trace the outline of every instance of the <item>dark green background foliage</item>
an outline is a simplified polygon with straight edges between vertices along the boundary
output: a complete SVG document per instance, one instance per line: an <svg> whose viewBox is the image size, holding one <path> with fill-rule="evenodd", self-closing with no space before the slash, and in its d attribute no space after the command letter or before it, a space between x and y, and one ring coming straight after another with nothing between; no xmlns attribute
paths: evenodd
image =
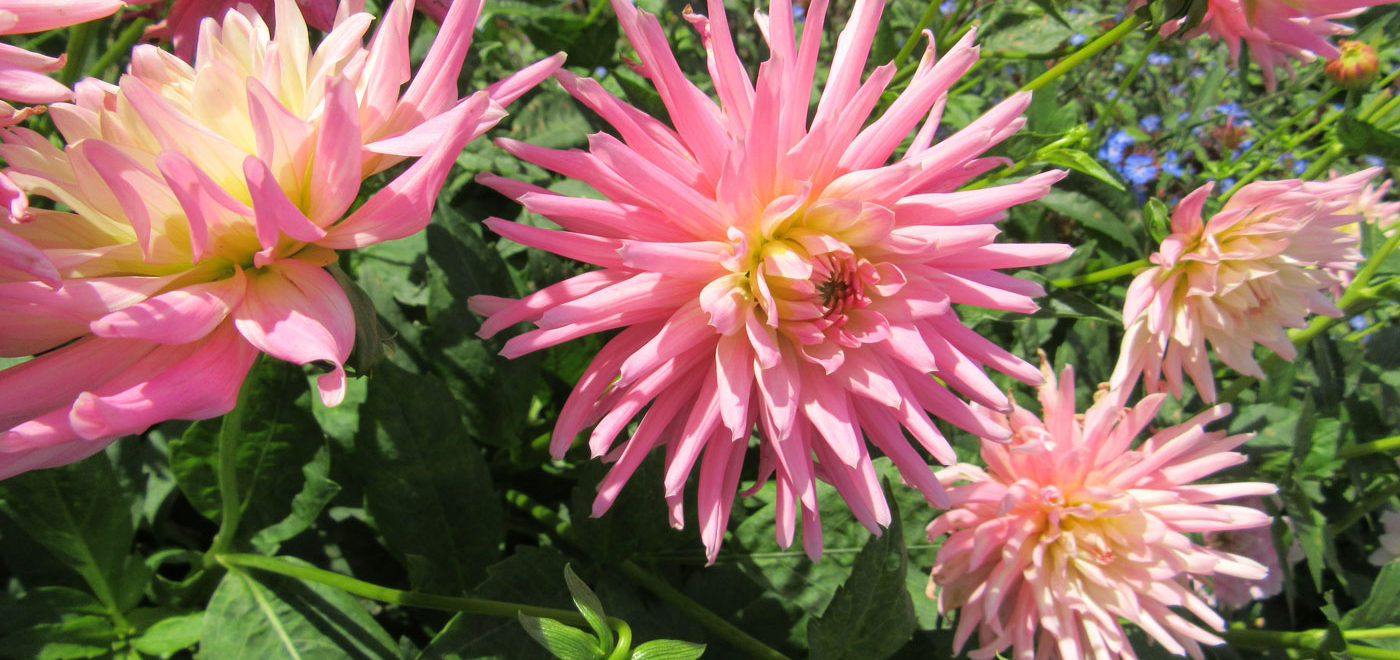
<svg viewBox="0 0 1400 660"><path fill-rule="evenodd" d="M605 337L589 337L509 362L496 355L504 340L476 338L480 322L464 302L475 293L517 297L582 271L582 266L495 238L478 221L491 216L550 226L472 180L486 170L573 194L590 191L517 160L481 138L461 153L426 232L342 255L339 266L374 309L363 318L349 398L334 410L321 407L301 369L264 357L244 385L248 409L231 429L219 420L166 423L71 466L28 473L0 482L0 657L49 659L101 657L530 659L548 656L517 621L385 603L255 569L224 567L211 553L222 515L218 447L221 432L237 432L236 474L241 524L223 550L280 557L395 589L574 609L563 575L570 563L612 616L630 623L636 642L665 638L707 643L709 658L739 657L741 651L694 615L701 607L786 655L824 660L950 656L951 624L924 593L936 548L920 531L936 515L882 458L876 461L898 510L895 523L878 538L857 524L831 488L821 486L826 556L818 563L773 541L774 489L738 499L724 546L715 564L706 567L693 516L681 531L666 525L659 455L648 458L606 517L588 517L596 485L606 469L577 447L559 462L547 455L548 435L567 393ZM1011 178L1059 167L1071 174L1042 200L1010 210L1004 240L1065 242L1077 248L1069 261L1017 275L1045 282L1138 260L1156 248L1170 204L1206 180L1238 178L1262 162L1261 176L1280 178L1335 143L1346 150L1338 170L1359 168L1363 155L1397 158L1391 121L1346 119L1331 129L1262 140L1280 120L1304 110L1330 88L1313 65L1276 93L1265 93L1255 66L1230 67L1223 49L1205 40L1156 42L1140 31L1035 95L1026 129L996 150L1019 164ZM1226 616L1272 630L1319 630L1321 649L1344 647L1339 631L1400 625L1400 564L1378 569L1364 561L1380 534L1379 515L1400 492L1395 458L1354 449L1400 430L1400 332L1392 305L1400 260L1379 268L1377 297L1353 310L1359 330L1321 333L1291 365L1269 362L1270 378L1241 392L1228 430L1258 434L1245 447L1251 462L1220 477L1278 482L1276 541L1281 550L1297 541L1304 559L1285 564L1285 592ZM666 120L656 92L624 62L634 56L604 1L488 0L460 88L473 91L553 51L568 51L568 67ZM950 16L933 7L931 28L943 45L976 20L984 61L953 90L944 122L958 128L1070 51L1072 34L1095 35L1113 24L1121 3L962 1ZM1053 287L1034 316L960 309L969 326L1030 360L1042 350L1056 367L1075 364L1082 409L1115 362L1125 278L1074 288ZM550 81L515 103L494 134L559 148L586 146L586 135L609 128ZM1138 153L1177 153L1184 171L1134 186L1095 153L1117 129L1133 135ZM700 40L680 16L683 2L638 1L658 16L686 71L708 89ZM871 61L893 59L925 11L924 3L889 1ZM1360 33L1383 53L1383 71L1395 67L1395 10L1367 13ZM747 5L729 11L741 56L753 70L765 54ZM123 59L99 63L102 39L69 57L111 81ZM1169 402L1157 425L1176 423L1204 407L1190 392L1183 403ZM961 457L975 459L975 439L947 427ZM1248 124L1223 118L1218 106L1236 100L1248 114ZM1235 158L1225 140L1261 140L1247 158ZM918 57L909 57L883 103L892 101ZM434 29L419 17L416 51L424 52ZM1351 109L1389 91L1332 100ZM1254 656L1254 650L1225 647L1208 651L1218 657ZM1032 410L1033 391L1001 379ZM839 0L830 15L839 27L852 3ZM1368 227L1363 246L1371 252L1385 239ZM1161 653L1137 634L1140 655ZM1149 46L1170 61L1146 65ZM1392 640L1358 642L1400 651ZM41 45L62 50L63 33ZM1322 103L1315 118L1340 111ZM1222 388L1239 377L1221 370Z"/></svg>

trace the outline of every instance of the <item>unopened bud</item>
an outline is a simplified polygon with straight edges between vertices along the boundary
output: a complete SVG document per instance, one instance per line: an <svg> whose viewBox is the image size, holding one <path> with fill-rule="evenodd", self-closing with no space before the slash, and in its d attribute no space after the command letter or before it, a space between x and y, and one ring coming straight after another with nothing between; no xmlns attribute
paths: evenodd
<svg viewBox="0 0 1400 660"><path fill-rule="evenodd" d="M1375 50L1367 44L1357 41L1340 41L1338 57L1325 64L1325 72L1340 88L1351 90L1367 89L1378 75L1379 61Z"/></svg>

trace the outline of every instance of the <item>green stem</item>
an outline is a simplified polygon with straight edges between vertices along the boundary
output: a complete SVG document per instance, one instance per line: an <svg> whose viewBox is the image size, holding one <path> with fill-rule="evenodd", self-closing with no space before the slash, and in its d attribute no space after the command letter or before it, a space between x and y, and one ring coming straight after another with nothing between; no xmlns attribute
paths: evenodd
<svg viewBox="0 0 1400 660"><path fill-rule="evenodd" d="M1279 137L1286 130L1305 117L1310 116L1326 103L1338 91L1334 88L1324 93L1315 103L1285 120L1239 155L1234 161L1243 162L1249 154ZM1273 166L1272 162L1265 161L1257 164L1250 172L1243 176L1223 195L1221 199L1227 199L1237 192L1242 187L1259 176L1262 172ZM1334 113L1315 122L1321 124L1329 123L1339 117L1340 113Z"/></svg>
<svg viewBox="0 0 1400 660"><path fill-rule="evenodd" d="M1099 121L1095 133L1095 143L1107 129L1110 122L1106 120L1112 117L1118 101L1123 97L1129 86L1136 78L1150 55L1161 40L1160 34L1154 34L1136 60L1131 68L1119 83L1114 94L1101 114L1103 120Z"/></svg>
<svg viewBox="0 0 1400 660"><path fill-rule="evenodd" d="M76 25L70 29L68 45L66 51L66 61L58 76L60 83L71 87L85 67L84 65L91 51L98 33L98 26L96 22L88 22Z"/></svg>
<svg viewBox="0 0 1400 660"><path fill-rule="evenodd" d="M1295 632L1234 628L1225 632L1223 636L1230 645L1258 649L1284 649L1317 650L1326 638L1326 630L1317 629ZM1346 651L1354 657L1384 660L1400 660L1400 651L1360 645L1346 644ZM1342 632L1345 640L1379 639L1400 636L1400 627L1380 628Z"/></svg>
<svg viewBox="0 0 1400 660"><path fill-rule="evenodd" d="M566 624L584 627L589 625L586 619L577 611L482 599L456 597L395 589L366 582L334 572L290 562L279 558L252 554L229 553L216 555L216 561L226 567L250 568L329 586L359 596L377 601L421 608L514 619L521 615L554 619ZM619 635L620 643L631 645L631 630L624 621L609 617L609 623Z"/></svg>
<svg viewBox="0 0 1400 660"><path fill-rule="evenodd" d="M666 582L648 572L630 560L626 560L621 563L620 567L624 575L652 593L672 607L693 619L703 627L720 636L728 643L751 657L762 660L789 660L786 656L746 633L679 591Z"/></svg>
<svg viewBox="0 0 1400 660"><path fill-rule="evenodd" d="M1348 644L1345 649L1352 657L1375 660L1400 660L1400 651L1385 649L1374 647Z"/></svg>
<svg viewBox="0 0 1400 660"><path fill-rule="evenodd" d="M218 437L218 466L217 479L221 506L220 527L205 557L204 563L206 567L212 566L214 556L228 551L231 547L239 525L242 509L238 484L238 445L243 427L242 419L252 397L253 388L244 383L239 392L234 408L223 416Z"/></svg>
<svg viewBox="0 0 1400 660"><path fill-rule="evenodd" d="M1022 87L1020 91L1034 91L1056 80L1079 64L1107 48L1142 24L1144 19L1133 13L1117 25L1093 40L1088 42L1078 50L1057 63L1044 73Z"/></svg>
<svg viewBox="0 0 1400 660"><path fill-rule="evenodd" d="M730 645L759 660L787 660L786 656L746 633L630 560L625 560L621 565L622 572L629 578L725 641ZM528 514L562 539L572 540L572 530L570 524L550 509L541 505L529 496L518 491L510 490L506 494L507 501Z"/></svg>
<svg viewBox="0 0 1400 660"><path fill-rule="evenodd" d="M1101 282L1132 274L1136 270L1150 265L1147 259L1140 259L1135 261L1101 270L1066 278L1049 281L1051 285L1060 288L1068 288Z"/></svg>
<svg viewBox="0 0 1400 660"><path fill-rule="evenodd" d="M893 61L897 67L902 65L921 41L920 37L921 33L932 21L938 10L939 0L930 0L922 15L902 47L895 57Z"/></svg>
<svg viewBox="0 0 1400 660"><path fill-rule="evenodd" d="M151 23L150 19L142 18L132 22L118 37L110 46L106 52L87 70L87 75L93 77L99 77L120 58L129 54L133 45L141 38L146 27Z"/></svg>
<svg viewBox="0 0 1400 660"><path fill-rule="evenodd" d="M1346 460L1375 453L1381 453L1400 449L1400 436L1392 436L1383 439L1357 444L1338 451L1337 458Z"/></svg>
<svg viewBox="0 0 1400 660"><path fill-rule="evenodd" d="M1384 639L1400 637L1400 626L1389 626L1380 628L1346 631L1343 632L1343 637L1348 640Z"/></svg>

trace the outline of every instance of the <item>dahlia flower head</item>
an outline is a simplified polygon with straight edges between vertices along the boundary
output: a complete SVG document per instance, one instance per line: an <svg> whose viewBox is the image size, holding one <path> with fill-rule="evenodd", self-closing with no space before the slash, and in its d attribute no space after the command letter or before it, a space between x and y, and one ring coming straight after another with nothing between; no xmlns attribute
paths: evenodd
<svg viewBox="0 0 1400 660"><path fill-rule="evenodd" d="M998 410L1010 403L982 370L985 364L1032 384L1040 381L1038 370L961 324L952 303L1032 313L1040 285L995 271L1060 261L1072 251L1066 245L993 243L1005 208L1041 197L1062 172L1046 172L1009 185L956 192L964 182L1006 162L980 154L1021 128L1029 94L1013 95L940 143L933 142L948 89L979 57L971 31L936 61L930 43L906 88L878 119L867 121L896 70L888 63L861 80L883 3L858 0L839 37L827 80L809 124L808 109L828 2L811 2L797 43L791 3L777 0L758 19L771 53L751 80L736 53L722 2L710 1L709 16L685 14L702 38L717 101L684 78L656 17L617 0L612 3L639 58L638 70L652 81L670 115L671 126L605 93L596 81L560 70L554 77L573 95L618 131L589 136L589 150L554 150L501 138L497 143L518 157L593 186L605 199L570 197L499 176L481 175L479 180L562 226L556 231L489 218L486 224L503 237L600 267L517 300L476 295L470 307L488 317L479 333L486 338L523 320L536 327L507 341L501 354L511 358L596 332L621 329L594 358L563 407L550 446L561 457L579 432L591 425L590 452L615 464L600 484L592 515L604 513L648 451L665 446L664 490L673 526L682 526L684 483L698 464L698 520L710 560L718 552L753 430L758 428L758 486L776 478L777 539L785 547L792 542L800 512L805 550L815 558L821 553L816 480L831 482L861 522L875 532L891 518L863 435L932 503L947 502L924 457L908 443L905 430L937 461L952 462L954 453L928 414L974 432L995 435L1003 431L953 392ZM638 416L641 424L620 444L618 436ZM892 161L896 148L913 132L912 144Z"/></svg>
<svg viewBox="0 0 1400 660"><path fill-rule="evenodd" d="M1328 37L1353 33L1352 28L1332 21L1355 16L1369 7L1389 3L1396 0L1207 0L1207 7L1201 23L1185 36L1192 37L1206 32L1214 39L1225 42L1232 60L1238 62L1242 44L1248 49L1251 60L1259 65L1267 90L1273 91L1277 84L1275 69L1282 68L1292 77L1295 73L1291 59L1310 64L1319 57L1329 59L1337 57L1340 52ZM1183 19L1164 26L1162 32L1169 35L1180 26Z"/></svg>
<svg viewBox="0 0 1400 660"><path fill-rule="evenodd" d="M109 16L128 4L139 4L153 0L129 3L118 0L66 0L57 3L47 0L0 0L0 35L7 35L46 31L86 22ZM71 98L72 90L45 74L62 68L64 60L29 51L10 44L0 43L0 99L34 104L54 102ZM0 101L0 114L9 115L13 113L13 109ZM8 124L0 119L0 125Z"/></svg>
<svg viewBox="0 0 1400 660"><path fill-rule="evenodd" d="M1356 235L1338 229L1361 218L1348 210L1375 168L1325 181L1284 180L1255 182L1243 187L1207 222L1201 212L1214 184L1210 182L1184 197L1174 209L1171 222L1172 232L1150 258L1152 266L1137 275L1128 288L1123 311L1126 332L1112 379L1114 388L1130 389L1141 375L1149 392L1167 391L1180 399L1184 371L1204 401L1215 402L1216 392L1207 343L1227 366L1261 380L1265 375L1253 356L1254 343L1262 344L1289 361L1298 353L1285 330L1304 326L1310 314L1342 315L1328 295L1340 284L1336 273L1354 270L1361 256Z"/></svg>
<svg viewBox="0 0 1400 660"><path fill-rule="evenodd" d="M1046 366L1047 383L1039 389L1042 417L1016 405L1009 415L995 415L1010 441L982 438L980 455L987 468L962 463L939 471L938 479L950 487L951 506L927 527L930 541L946 534L932 569L928 593L944 614L960 610L953 646L959 651L976 631L979 645L968 657L986 660L1002 655L1020 660L1135 657L1122 621L1133 623L1169 652L1201 658L1199 645L1224 642L1206 628L1223 631L1224 621L1193 588L1192 581L1217 575L1261 580L1267 569L1252 559L1204 546L1193 539L1194 533L1246 529L1268 525L1270 518L1255 508L1218 503L1225 499L1274 493L1275 485L1262 483L1192 483L1246 459L1232 450L1251 436L1204 430L1204 426L1229 414L1228 406L1218 406L1154 434L1134 447L1133 441L1154 418L1166 395L1150 394L1130 409L1124 406L1126 390L1103 390L1085 414L1076 416L1073 369L1065 366L1057 382Z"/></svg>
<svg viewBox="0 0 1400 660"><path fill-rule="evenodd" d="M360 41L374 18L348 12L313 53L299 10L292 0L276 0L276 39L261 19L235 11L204 23L194 66L150 45L135 48L130 68L116 86L90 78L77 84L75 104L54 104L49 111L66 144L60 149L36 132L16 127L0 134L7 176L25 192L59 202L71 211L28 209L25 216L0 218L0 356L39 356L0 372L0 391L16 393L0 402L0 477L77 460L101 449L111 439L171 418L204 419L232 409L241 383L258 352L321 370L316 386L325 405L339 404L346 390L344 363L353 347L354 319L348 297L324 267L336 261L336 252L410 235L426 225L435 196L464 143L499 121L506 103L557 67L557 57L533 66L487 90L459 100L455 83L481 2L456 2L418 72L401 96L398 87L410 79L408 32L412 3L397 0L388 6L368 49ZM351 212L363 178L412 156L418 160Z"/></svg>

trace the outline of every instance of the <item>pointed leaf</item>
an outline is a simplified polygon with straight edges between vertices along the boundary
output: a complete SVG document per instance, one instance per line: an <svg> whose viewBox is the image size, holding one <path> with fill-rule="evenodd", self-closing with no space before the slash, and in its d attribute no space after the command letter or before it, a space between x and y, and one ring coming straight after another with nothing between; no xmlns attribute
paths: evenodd
<svg viewBox="0 0 1400 660"><path fill-rule="evenodd" d="M631 660L693 660L702 657L707 645L677 640L653 640L639 645L632 653Z"/></svg>
<svg viewBox="0 0 1400 660"><path fill-rule="evenodd" d="M599 647L597 639L582 630L569 626L552 619L532 617L520 613L519 619L522 626L530 636L561 660L596 660L604 656L604 651Z"/></svg>
<svg viewBox="0 0 1400 660"><path fill-rule="evenodd" d="M575 574L570 566L566 565L564 571L564 578L575 604L596 634L601 642L603 647L609 649L613 648L613 638L612 631L608 624L602 603L593 591Z"/></svg>

